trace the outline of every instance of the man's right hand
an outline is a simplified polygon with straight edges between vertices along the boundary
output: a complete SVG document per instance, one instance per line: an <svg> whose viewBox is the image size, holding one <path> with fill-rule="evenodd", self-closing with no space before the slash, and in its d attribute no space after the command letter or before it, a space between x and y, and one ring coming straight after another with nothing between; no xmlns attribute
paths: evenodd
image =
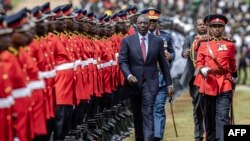
<svg viewBox="0 0 250 141"><path fill-rule="evenodd" d="M137 83L138 80L137 80L135 76L131 75L132 76L129 76L128 80L129 84L133 85Z"/></svg>
<svg viewBox="0 0 250 141"><path fill-rule="evenodd" d="M184 57L187 58L190 56L190 49L186 49L183 54Z"/></svg>

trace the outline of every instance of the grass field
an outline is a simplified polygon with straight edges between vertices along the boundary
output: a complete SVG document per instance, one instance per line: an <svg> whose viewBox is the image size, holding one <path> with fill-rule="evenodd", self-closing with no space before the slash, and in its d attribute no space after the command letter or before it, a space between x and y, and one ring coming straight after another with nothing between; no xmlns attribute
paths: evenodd
<svg viewBox="0 0 250 141"><path fill-rule="evenodd" d="M248 75L246 81L246 85L250 86L250 67L248 67L247 72ZM242 84L243 78L247 76L245 76L243 75L243 71L242 70L239 77L240 77L239 81L240 80L239 84Z"/></svg>
<svg viewBox="0 0 250 141"><path fill-rule="evenodd" d="M11 2L14 8L20 1L21 0L12 0Z"/></svg>
<svg viewBox="0 0 250 141"><path fill-rule="evenodd" d="M167 117L167 123L165 131L164 140L165 141L194 141L193 130L193 126L192 107L191 98L186 90L180 95L182 96L177 97L175 101L173 103L174 113L178 134L178 138L175 136L175 132L172 120L172 116L170 110L170 105L168 104L166 105ZM250 110L248 110L250 99L250 87L248 86L240 86L242 85L236 87L236 92L233 99L234 111L235 124L250 124ZM123 141L134 141L134 134L133 134L128 138Z"/></svg>

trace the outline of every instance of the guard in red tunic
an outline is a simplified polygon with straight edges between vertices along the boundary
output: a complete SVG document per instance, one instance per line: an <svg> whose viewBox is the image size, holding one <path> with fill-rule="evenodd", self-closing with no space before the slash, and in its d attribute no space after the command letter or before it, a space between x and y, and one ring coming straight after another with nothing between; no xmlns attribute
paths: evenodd
<svg viewBox="0 0 250 141"><path fill-rule="evenodd" d="M15 126L15 129L17 133L17 137L21 140L25 140L24 141L33 139L35 134L34 133L34 121L33 116L34 112L32 108L33 103L32 92L33 88L32 81L35 76L37 73L33 65L28 62L27 56L29 56L26 51L27 48L21 48L26 46L30 41L30 39L23 33L28 30L33 26L31 24L27 24L27 9L23 9L11 16L6 17L6 19L7 27L15 29L15 31L12 35L12 41L13 47L7 48L16 55L19 64L21 68L23 74L22 74L25 78L25 82L23 82L27 85L26 88L19 89L15 90L12 91L12 94L15 99L15 103L13 107L16 117L14 122ZM23 93L20 92L22 91Z"/></svg>
<svg viewBox="0 0 250 141"><path fill-rule="evenodd" d="M138 10L136 6L130 6L125 10L127 14L127 18L128 18L130 23L128 24L130 24L128 32L128 35L131 35L136 33L137 31L136 23L137 19L140 14L140 13L137 12Z"/></svg>
<svg viewBox="0 0 250 141"><path fill-rule="evenodd" d="M44 35L45 36L39 38L39 46L41 49L46 63L43 65L42 63L40 66L38 62L38 64L40 72L39 73L39 77L45 80L46 82L46 87L44 90L45 96L44 94L46 114L47 124L48 136L50 136L51 130L51 124L50 124L55 116L55 104L56 106L55 99L55 86L54 88L55 83L54 79L56 74L56 72L54 68L55 64L54 57L54 52L52 51L53 47L52 48L53 45L49 38L50 38L52 33L48 33L50 34ZM40 6L40 7L43 14L42 18L46 17L46 20L50 20L54 18L56 15L56 13L53 13L50 8L50 4L51 3L47 2ZM49 22L44 26L47 27L48 32L52 32L54 30L55 26L54 27L54 22ZM47 32L44 28L45 27L39 28L38 26L37 30L39 30L38 33L39 33L46 34L41 32Z"/></svg>
<svg viewBox="0 0 250 141"><path fill-rule="evenodd" d="M197 44L197 48L198 52L197 57L196 68L200 73L196 77L194 83L196 85L199 87L199 93L202 94L202 102L201 107L204 112L205 125L206 137L208 141L215 141L213 140L224 141L224 125L230 124L229 113L232 102L233 93L234 89L234 85L237 80L237 74L235 58L235 45L233 40L229 38L223 36L226 24L228 20L225 16L217 14L212 15L205 16L204 22L208 24L210 29L209 35L201 39Z"/></svg>
<svg viewBox="0 0 250 141"><path fill-rule="evenodd" d="M14 136L13 129L12 112L11 108L14 104L14 99L11 95L12 89L12 81L14 81L10 79L9 72L7 65L13 67L13 63L16 62L10 58L5 58L9 60L6 62L4 62L3 57L6 53L10 55L11 54L7 51L6 51L9 46L11 42L9 34L10 35L11 34L13 30L11 29L6 29L3 24L4 18L5 17L0 17L0 43L1 41L0 48L0 77L0 125L0 140L3 141L13 141Z"/></svg>
<svg viewBox="0 0 250 141"><path fill-rule="evenodd" d="M68 39L66 35L62 32L67 28L65 21L66 22L65 18L67 18L67 15L72 12L72 5L66 5L62 6L59 6L52 10L52 12L56 13L56 31L61 33L55 33L58 35L52 34L50 37L48 41L51 42L51 46L53 53L54 51L55 66L56 74L55 81L56 103L55 129L54 134L54 140L63 140L65 135L69 131L71 124L71 120L73 108L73 106L75 103L75 96L73 82L74 84L74 57L72 53L71 52L71 47L66 44ZM68 14L66 15L62 15L66 13Z"/></svg>

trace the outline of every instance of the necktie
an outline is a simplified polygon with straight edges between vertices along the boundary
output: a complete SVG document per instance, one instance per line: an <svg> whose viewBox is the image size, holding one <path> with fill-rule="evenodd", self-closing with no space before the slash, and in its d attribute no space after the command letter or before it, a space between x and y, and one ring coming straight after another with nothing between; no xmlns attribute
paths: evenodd
<svg viewBox="0 0 250 141"><path fill-rule="evenodd" d="M145 38L143 36L141 39L141 46L140 44L142 53L142 55L145 63L146 59L146 51Z"/></svg>

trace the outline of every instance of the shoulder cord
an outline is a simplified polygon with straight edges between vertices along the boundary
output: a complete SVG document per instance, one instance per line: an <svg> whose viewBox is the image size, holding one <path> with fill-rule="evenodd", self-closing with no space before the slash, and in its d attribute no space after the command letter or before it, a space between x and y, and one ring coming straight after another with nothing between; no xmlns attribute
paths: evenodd
<svg viewBox="0 0 250 141"><path fill-rule="evenodd" d="M197 44L196 39L197 36L200 36L198 35L194 37L194 41L192 42L191 49L190 58L192 62L194 67L196 67L196 63L195 54L195 45L194 44ZM190 39L190 41L191 41L191 40ZM198 45L196 45L196 46L197 46Z"/></svg>

